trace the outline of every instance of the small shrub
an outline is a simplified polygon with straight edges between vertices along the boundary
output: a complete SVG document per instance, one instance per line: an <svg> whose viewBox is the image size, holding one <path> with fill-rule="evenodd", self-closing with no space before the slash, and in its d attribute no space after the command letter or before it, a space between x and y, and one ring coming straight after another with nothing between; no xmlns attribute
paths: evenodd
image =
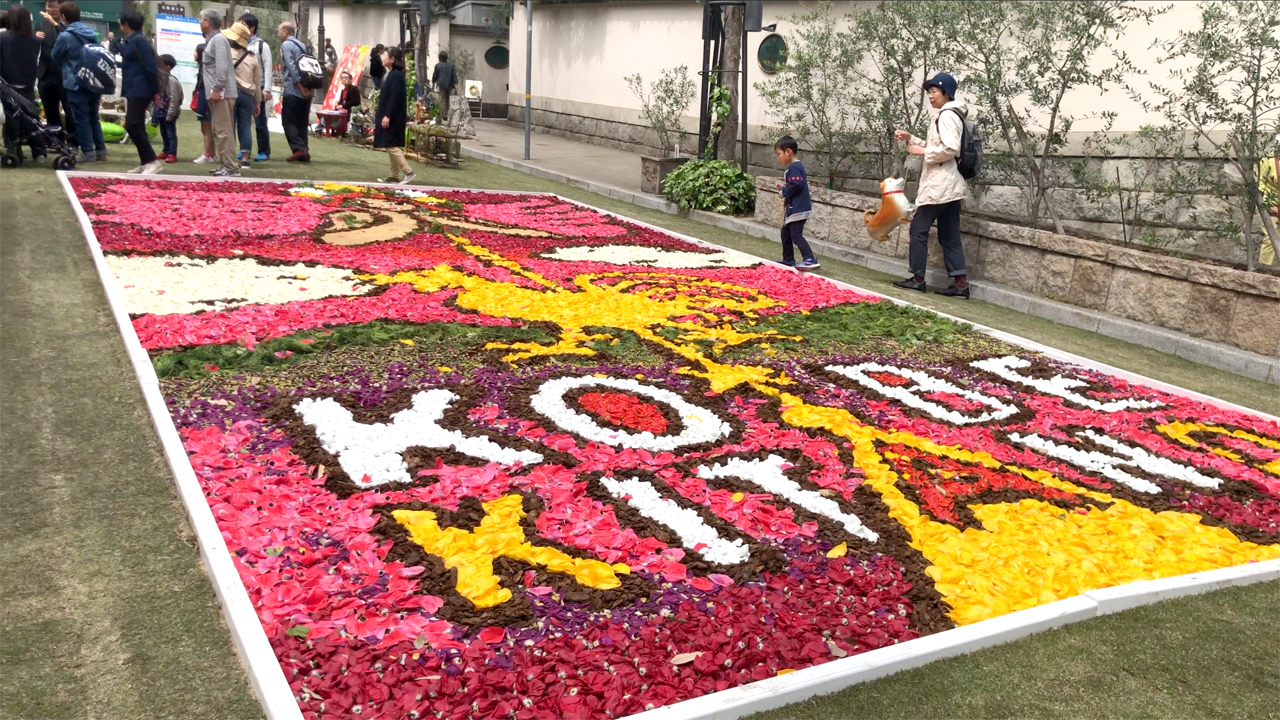
<svg viewBox="0 0 1280 720"><path fill-rule="evenodd" d="M738 165L719 160L704 160L698 159L685 163L670 173L663 181L662 189L666 197L677 204L682 213L694 209L733 215L744 213L754 208L755 188L752 176L742 171Z"/></svg>

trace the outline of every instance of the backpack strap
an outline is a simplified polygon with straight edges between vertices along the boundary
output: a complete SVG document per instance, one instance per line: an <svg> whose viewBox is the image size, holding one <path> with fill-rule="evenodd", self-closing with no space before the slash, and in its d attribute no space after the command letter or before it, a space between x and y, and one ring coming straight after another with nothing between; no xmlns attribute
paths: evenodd
<svg viewBox="0 0 1280 720"><path fill-rule="evenodd" d="M246 49L242 54L240 58L234 63L233 68L237 68L243 63L245 59L251 55L251 51Z"/></svg>

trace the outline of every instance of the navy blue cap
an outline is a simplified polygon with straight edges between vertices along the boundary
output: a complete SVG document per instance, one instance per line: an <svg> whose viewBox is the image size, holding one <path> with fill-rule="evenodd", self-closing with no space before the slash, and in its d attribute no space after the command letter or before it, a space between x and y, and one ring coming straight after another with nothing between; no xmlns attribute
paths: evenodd
<svg viewBox="0 0 1280 720"><path fill-rule="evenodd" d="M940 71L924 83L923 89L927 91L931 87L937 87L954 101L957 86L957 82L952 75Z"/></svg>

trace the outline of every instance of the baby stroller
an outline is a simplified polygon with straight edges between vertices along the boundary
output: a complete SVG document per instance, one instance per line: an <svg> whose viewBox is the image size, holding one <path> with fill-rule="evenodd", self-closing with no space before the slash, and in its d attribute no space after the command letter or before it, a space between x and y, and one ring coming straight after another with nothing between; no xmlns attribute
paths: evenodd
<svg viewBox="0 0 1280 720"><path fill-rule="evenodd" d="M41 120L39 107L32 101L21 95L0 78L0 101L6 118L16 126L17 134L0 157L0 166L7 168L16 167L20 161L20 147L31 144L43 147L47 153L53 155L53 169L58 170L73 170L76 165L76 150L66 143L62 129L56 126L48 126Z"/></svg>

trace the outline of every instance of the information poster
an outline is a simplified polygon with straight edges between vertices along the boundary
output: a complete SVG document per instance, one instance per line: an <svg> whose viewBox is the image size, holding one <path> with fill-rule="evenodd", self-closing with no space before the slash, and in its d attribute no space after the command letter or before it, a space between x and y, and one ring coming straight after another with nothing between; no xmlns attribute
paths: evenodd
<svg viewBox="0 0 1280 720"><path fill-rule="evenodd" d="M186 88L193 88L197 81L198 70L195 60L196 47L204 41L197 18L174 15L159 14L155 18L155 25L157 51L158 55L171 54L177 63L173 73Z"/></svg>
<svg viewBox="0 0 1280 720"><path fill-rule="evenodd" d="M364 66L369 57L371 46L348 45L343 47L337 69L334 74L322 106L322 110L333 110L337 108L339 96L342 87L341 76L343 72L351 73L353 85L359 86Z"/></svg>

